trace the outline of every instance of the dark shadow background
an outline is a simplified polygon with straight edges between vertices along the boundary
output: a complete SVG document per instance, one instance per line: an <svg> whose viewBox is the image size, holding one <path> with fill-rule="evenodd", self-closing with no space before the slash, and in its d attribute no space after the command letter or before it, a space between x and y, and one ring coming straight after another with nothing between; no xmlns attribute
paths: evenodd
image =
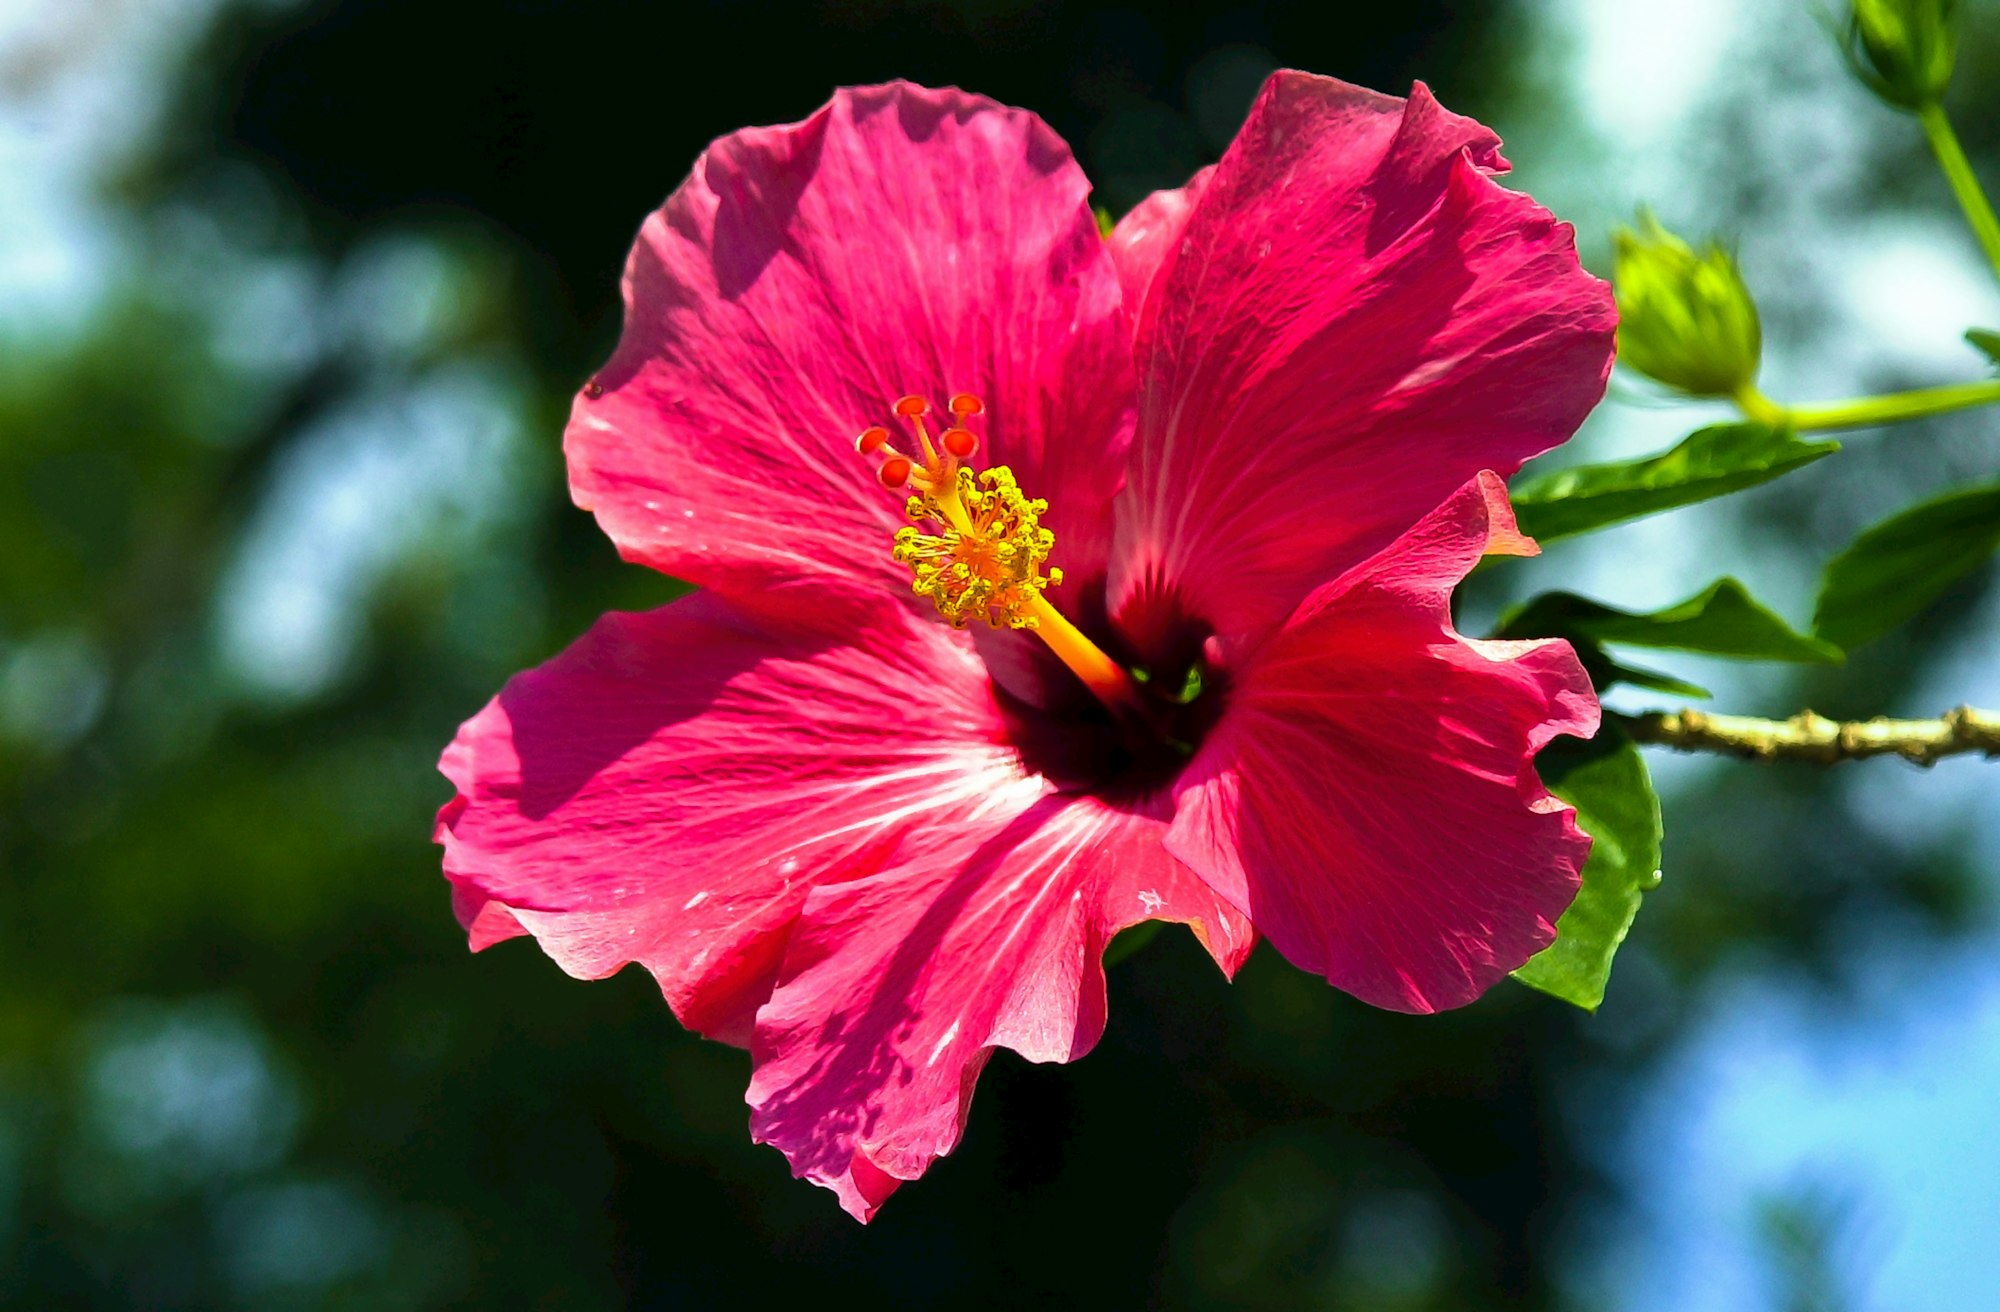
<svg viewBox="0 0 2000 1312"><path fill-rule="evenodd" d="M1463 1012L1423 1020L1373 1012L1261 952L1231 988L1178 931L1113 971L1110 1031L1089 1059L1064 1069L993 1060L963 1147L861 1229L746 1136L746 1055L682 1034L641 971L590 986L567 979L525 941L468 957L428 840L440 747L511 671L555 652L605 608L656 605L672 587L625 565L563 494L558 439L569 396L615 339L617 275L634 231L716 134L805 116L838 84L900 77L959 84L1039 111L1073 144L1113 213L1215 158L1269 67L1293 64L1400 93L1421 76L1455 109L1480 115L1537 93L1510 80L1520 23L1501 4L1235 4L1113 9L1048 0L699 4L335 0L223 6L176 65L167 107L106 174L105 194L137 256L76 330L0 349L0 628L12 697L0 782L0 1297L23 1308L765 1308L774 1306L1473 1309L1579 1306L1562 1281L1622 1203L1586 1145L1687 1019L1677 1000L1744 944L1842 992L1841 927L1884 914L1927 943L1966 925L1978 898L1953 834L1892 851L1829 805L1818 773L1740 770L1680 801L1669 866L1604 1013L1594 1020L1509 984ZM217 635L313 457L352 417L460 382L507 413L521 439L474 455L466 500L412 513L394 474L354 509L400 545L373 570L324 672L244 671ZM1827 679L1814 705L1871 707L1972 614L1983 580L1888 655ZM1807 1198L1786 1214L1773 1279L1818 1290L1828 1237ZM37 58L53 67L88 41L90 18ZM1771 530L1829 550L1803 512Z"/></svg>

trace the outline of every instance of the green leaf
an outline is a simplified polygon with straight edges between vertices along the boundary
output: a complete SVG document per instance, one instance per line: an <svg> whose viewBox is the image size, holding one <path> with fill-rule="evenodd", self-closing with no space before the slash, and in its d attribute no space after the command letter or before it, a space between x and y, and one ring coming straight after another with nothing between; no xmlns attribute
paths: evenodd
<svg viewBox="0 0 2000 1312"><path fill-rule="evenodd" d="M1108 969L1134 956L1157 936L1166 921L1146 920L1130 926L1116 934L1104 952L1102 962L1104 968Z"/></svg>
<svg viewBox="0 0 2000 1312"><path fill-rule="evenodd" d="M1837 441L1802 441L1792 431L1748 422L1702 428L1665 453L1639 460L1562 469L1517 480L1510 494L1521 531L1543 543L1750 488L1837 451Z"/></svg>
<svg viewBox="0 0 2000 1312"><path fill-rule="evenodd" d="M1558 921L1556 940L1513 973L1519 981L1592 1012L1601 1004L1614 956L1627 935L1645 893L1659 884L1662 831L1661 811L1644 762L1636 746L1619 729L1607 728L1587 744L1562 739L1541 753L1536 764L1551 791L1576 808L1578 825L1594 839L1578 896Z"/></svg>
<svg viewBox="0 0 2000 1312"><path fill-rule="evenodd" d="M1116 222L1108 210L1103 207L1094 207L1093 212L1097 222L1098 229L1102 238L1108 239L1115 228Z"/></svg>
<svg viewBox="0 0 2000 1312"><path fill-rule="evenodd" d="M1654 648L1686 651L1747 660L1772 660L1811 663L1840 663L1844 658L1841 649L1829 642L1795 632L1782 618L1751 597L1741 583L1726 577L1680 603L1647 614L1625 611L1563 591L1536 597L1502 617L1498 637L1509 638L1560 636Z"/></svg>
<svg viewBox="0 0 2000 1312"><path fill-rule="evenodd" d="M1911 506L1863 532L1849 547L1830 561L1823 575L1814 620L1815 634L1849 649L1881 636L1922 612L1957 581L1978 568L2000 548L2000 482L1951 492Z"/></svg>
<svg viewBox="0 0 2000 1312"><path fill-rule="evenodd" d="M2000 366L2000 331L1981 329L1969 329L1965 335L1967 341L1996 364Z"/></svg>
<svg viewBox="0 0 2000 1312"><path fill-rule="evenodd" d="M1609 656L1600 644L1579 636L1570 636L1569 639L1594 687L1601 695L1619 682L1685 698L1707 699L1713 695L1709 690L1666 673L1647 668L1628 665Z"/></svg>

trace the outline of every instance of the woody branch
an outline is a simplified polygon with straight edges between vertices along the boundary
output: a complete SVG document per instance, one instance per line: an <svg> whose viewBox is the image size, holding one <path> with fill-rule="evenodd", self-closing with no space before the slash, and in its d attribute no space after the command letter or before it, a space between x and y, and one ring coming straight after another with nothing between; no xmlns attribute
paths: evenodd
<svg viewBox="0 0 2000 1312"><path fill-rule="evenodd" d="M1632 739L1689 752L1715 752L1764 761L1803 761L1822 765L1893 754L1925 767L1946 756L1979 753L1991 758L2000 757L2000 713L1960 706L1937 718L1917 720L1879 718L1857 721L1835 721L1806 710L1784 720L1707 713L1693 709L1618 717Z"/></svg>

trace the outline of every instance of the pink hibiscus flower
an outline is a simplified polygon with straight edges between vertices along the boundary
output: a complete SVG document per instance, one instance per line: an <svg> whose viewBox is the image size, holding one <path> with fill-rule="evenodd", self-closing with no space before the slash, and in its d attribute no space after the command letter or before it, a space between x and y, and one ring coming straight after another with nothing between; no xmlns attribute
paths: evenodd
<svg viewBox="0 0 2000 1312"><path fill-rule="evenodd" d="M1180 190L1153 195L1103 239L1066 145L1036 116L960 92L900 84L843 91L805 123L724 137L640 232L624 281L628 317L617 353L578 398L565 440L573 493L628 557L702 589L653 613L612 615L468 720L441 762L458 791L437 824L456 906L476 949L527 932L570 974L595 978L641 962L686 1026L751 1050L751 1130L861 1219L959 1141L976 1077L994 1048L1065 1062L1089 1050L1106 1024L1102 951L1117 932L1146 919L1185 922L1228 974L1264 935L1291 961L1374 1005L1419 1012L1465 1004L1550 941L1589 844L1535 775L1532 754L1555 735L1594 733L1598 706L1566 644L1467 640L1451 627L1449 594L1482 554L1535 550L1514 528L1501 478L1569 435L1601 395L1612 354L1612 298L1577 265L1570 228L1493 179L1506 167L1490 130L1440 108L1420 84L1407 101L1291 71L1271 78L1225 157Z"/></svg>

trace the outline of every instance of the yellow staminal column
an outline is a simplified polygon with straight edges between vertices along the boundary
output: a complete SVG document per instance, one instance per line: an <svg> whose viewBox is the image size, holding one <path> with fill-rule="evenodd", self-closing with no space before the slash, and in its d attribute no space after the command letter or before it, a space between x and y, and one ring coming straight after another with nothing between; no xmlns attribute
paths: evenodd
<svg viewBox="0 0 2000 1312"><path fill-rule="evenodd" d="M932 601L945 619L958 628L978 619L992 627L1032 630L1114 713L1143 720L1149 716L1134 679L1048 601L1043 590L1063 582L1060 568L1043 568L1055 541L1052 532L1039 526L1048 502L1024 496L1007 466L975 472L964 464L977 452L978 440L964 422L984 409L978 398L959 394L949 403L954 424L933 440L923 421L930 408L922 398L906 397L896 403L895 413L912 423L918 451L907 456L890 445L888 430L876 426L861 434L856 447L863 455L884 457L877 474L886 488L911 490L905 511L913 524L898 531L892 555L913 570L912 590Z"/></svg>

